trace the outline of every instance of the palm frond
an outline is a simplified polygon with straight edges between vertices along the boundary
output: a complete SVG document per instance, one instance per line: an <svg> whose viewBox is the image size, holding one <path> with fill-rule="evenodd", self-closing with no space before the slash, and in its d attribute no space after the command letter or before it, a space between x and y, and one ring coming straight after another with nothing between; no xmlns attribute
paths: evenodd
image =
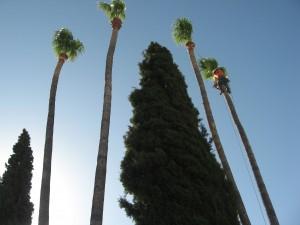
<svg viewBox="0 0 300 225"><path fill-rule="evenodd" d="M73 35L72 34L69 30L65 28L61 28L60 30L55 31L53 38L52 44L56 55L60 55L62 52L66 52L69 47L69 41L73 39Z"/></svg>
<svg viewBox="0 0 300 225"><path fill-rule="evenodd" d="M213 70L214 70L218 67L218 63L216 59L212 58L203 58L198 62L200 63L198 63L202 72L202 73L206 79L212 79L213 75Z"/></svg>
<svg viewBox="0 0 300 225"><path fill-rule="evenodd" d="M67 53L68 56L71 61L74 61L75 59L78 55L78 54L82 54L84 51L84 45L77 39L78 40L73 40L70 44L70 48L68 52Z"/></svg>
<svg viewBox="0 0 300 225"><path fill-rule="evenodd" d="M113 6L114 16L119 18L123 20L124 18L125 20L125 14L126 6L124 1L122 0L113 0L112 3Z"/></svg>
<svg viewBox="0 0 300 225"><path fill-rule="evenodd" d="M121 18L119 19L124 20L125 18L125 14L126 6L124 1L122 0L112 0L111 4L106 3L102 2L99 3L99 8L103 10L106 15L110 20L111 21L115 18Z"/></svg>
<svg viewBox="0 0 300 225"><path fill-rule="evenodd" d="M72 33L68 29L64 28L60 28L62 29L55 31L52 43L55 54L58 56L61 54L67 54L67 55L70 60L74 60L77 56L78 54L83 52L84 51L84 47L82 43L78 40L74 40Z"/></svg>
<svg viewBox="0 0 300 225"><path fill-rule="evenodd" d="M173 26L173 31L172 33L174 41L178 44L183 44L184 46L187 42L192 41L192 35L193 29L192 24L190 20L186 18L180 18L176 20Z"/></svg>
<svg viewBox="0 0 300 225"><path fill-rule="evenodd" d="M121 12L120 12L118 17L123 21L124 21L126 17L125 10ZM126 8L125 7L125 9L126 9Z"/></svg>
<svg viewBox="0 0 300 225"><path fill-rule="evenodd" d="M103 2L99 2L99 5L98 5L100 9L104 11L105 15L111 20L112 9L111 5Z"/></svg>

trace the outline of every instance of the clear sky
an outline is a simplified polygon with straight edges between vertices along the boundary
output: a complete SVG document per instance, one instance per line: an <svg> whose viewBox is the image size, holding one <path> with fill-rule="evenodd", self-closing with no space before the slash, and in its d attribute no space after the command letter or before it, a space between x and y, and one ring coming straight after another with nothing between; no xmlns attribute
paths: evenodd
<svg viewBox="0 0 300 225"><path fill-rule="evenodd" d="M113 95L105 202L104 225L129 225L134 224L118 206L118 198L123 195L123 188L119 181L120 163L124 153L123 136L127 130L132 113L128 97L133 88L138 86L139 78L138 63L142 58L142 52L151 41L156 41L170 49L177 64L185 76L189 92L206 125L206 122L198 86L185 49L174 44L171 35L171 27L176 18L184 16L192 20L194 28L193 38L196 44L196 49L198 57L209 56L216 57L221 65L227 67L230 74L233 98L241 120L247 132L276 212L282 225L299 225L300 195L299 163L300 155L299 142L300 112L299 95L300 73L296 67L300 65L300 0L294 0L193 0L181 1L177 0L149 1L127 0L127 17L120 32L114 59L113 76ZM43 150L50 84L53 71L57 61L52 50L51 41L54 30L67 26L85 45L87 51L73 63L66 63L62 70L57 93L51 188L50 225L85 225L89 223L96 159L98 147L102 106L105 57L111 32L111 28L103 13L97 9L95 0L58 0L44 1L34 0L22 1L0 0L0 50L2 54L0 62L0 175L4 170L4 165L12 151L12 147L24 127L28 130L32 138L31 143L34 154L34 167L33 186L31 194L35 207L33 218L33 225L37 225L37 219ZM246 168L240 141L236 135L223 99L212 87L208 80L206 86L221 139L249 215L253 225L261 225L265 224Z"/></svg>

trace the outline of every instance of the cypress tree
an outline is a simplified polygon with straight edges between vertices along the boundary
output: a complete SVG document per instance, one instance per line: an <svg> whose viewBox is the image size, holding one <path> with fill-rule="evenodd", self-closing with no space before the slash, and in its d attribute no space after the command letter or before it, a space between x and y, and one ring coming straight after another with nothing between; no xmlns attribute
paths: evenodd
<svg viewBox="0 0 300 225"><path fill-rule="evenodd" d="M152 42L145 52L143 61L139 64L141 77L140 88L133 91L129 98L133 108L133 115L129 129L125 137L126 152L121 164L121 174L120 178L125 190L125 196L120 199L120 207L125 209L127 215L133 219L136 225L235 225L239 224L237 217L237 209L231 189L226 181L224 173L213 155L211 145L207 138L206 130L200 122L197 111L187 93L187 86L181 73L174 62L171 54L168 49ZM128 200L127 194L129 194L130 200Z"/></svg>
<svg viewBox="0 0 300 225"><path fill-rule="evenodd" d="M0 225L30 225L32 219L33 205L30 199L31 182L33 166L33 158L32 151L30 145L30 137L27 131L24 128L22 133L19 137L18 141L13 147L13 153L10 157L7 164L5 164L6 170L4 173L0 182Z"/></svg>

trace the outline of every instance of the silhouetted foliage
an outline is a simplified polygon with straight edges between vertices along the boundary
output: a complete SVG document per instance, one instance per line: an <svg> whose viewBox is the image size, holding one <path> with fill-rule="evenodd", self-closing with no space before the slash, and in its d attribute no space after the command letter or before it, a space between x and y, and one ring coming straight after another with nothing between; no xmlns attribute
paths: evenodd
<svg viewBox="0 0 300 225"><path fill-rule="evenodd" d="M30 145L30 138L28 133L24 128L22 133L19 137L18 142L14 145L13 149L13 153L10 157L6 165L6 170L3 175L0 184L0 225L30 225L32 219L33 205L30 200L31 180L32 176L33 164L33 160L32 151Z"/></svg>
<svg viewBox="0 0 300 225"><path fill-rule="evenodd" d="M187 86L181 73L175 63L169 50L156 43L152 43L144 53L144 60L139 64L141 77L140 88L133 91L130 96L130 100L133 107L133 115L129 129L125 137L126 153L121 165L121 181L125 189L125 193L130 195L132 201L125 197L120 199L120 206L125 209L127 215L134 220L136 225L238 225L237 210L231 189L227 183L223 172L211 151L211 146L207 138L207 131L200 122L197 111L187 93Z"/></svg>

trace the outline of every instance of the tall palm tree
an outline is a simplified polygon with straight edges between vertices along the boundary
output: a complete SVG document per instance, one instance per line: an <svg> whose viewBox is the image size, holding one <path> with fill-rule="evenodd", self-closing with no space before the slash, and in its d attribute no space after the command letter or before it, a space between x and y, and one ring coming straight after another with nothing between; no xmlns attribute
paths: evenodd
<svg viewBox="0 0 300 225"><path fill-rule="evenodd" d="M214 119L210 105L205 87L196 59L194 51L195 44L192 40L192 34L193 30L192 26L191 21L185 18L178 18L174 24L173 29L173 37L176 43L185 45L187 47L190 59L199 85L202 98L206 115L208 122L212 135L213 140L215 145L223 167L226 175L233 188L236 195L238 208L238 213L243 225L249 225L251 224L241 197L232 173L220 140L216 127Z"/></svg>
<svg viewBox="0 0 300 225"><path fill-rule="evenodd" d="M105 78L104 96L103 103L103 107L101 125L100 137L100 141L98 151L97 163L95 177L93 198L91 214L90 223L92 225L102 225L105 187L107 160L108 145L109 131L110 122L112 89L112 75L113 57L117 41L118 33L121 27L122 22L125 18L125 4L123 0L112 0L111 4L100 2L99 4L99 8L102 9L109 19L111 23L112 27L112 32L109 46L106 59Z"/></svg>
<svg viewBox="0 0 300 225"><path fill-rule="evenodd" d="M50 92L49 104L47 122L45 143L44 150L44 156L42 177L40 197L39 218L39 225L49 225L49 210L50 188L51 168L52 154L53 136L54 126L55 106L55 102L57 87L58 82L61 69L64 63L69 59L72 61L78 56L78 54L84 52L84 47L82 43L78 40L74 39L72 34L67 28L63 28L55 32L52 43L54 51L58 58L58 61L53 75Z"/></svg>
<svg viewBox="0 0 300 225"><path fill-rule="evenodd" d="M271 225L280 225L276 215L275 211L268 193L259 168L253 151L245 131L240 121L231 97L227 91L227 88L221 87L226 101L231 113L233 119L239 132L241 138L243 143L255 177L262 199L267 212L268 217ZM204 76L208 79L212 78L213 72L216 68L222 68L226 75L226 69L223 67L218 67L218 64L216 60L212 58L202 58L199 63L201 69L203 72Z"/></svg>

